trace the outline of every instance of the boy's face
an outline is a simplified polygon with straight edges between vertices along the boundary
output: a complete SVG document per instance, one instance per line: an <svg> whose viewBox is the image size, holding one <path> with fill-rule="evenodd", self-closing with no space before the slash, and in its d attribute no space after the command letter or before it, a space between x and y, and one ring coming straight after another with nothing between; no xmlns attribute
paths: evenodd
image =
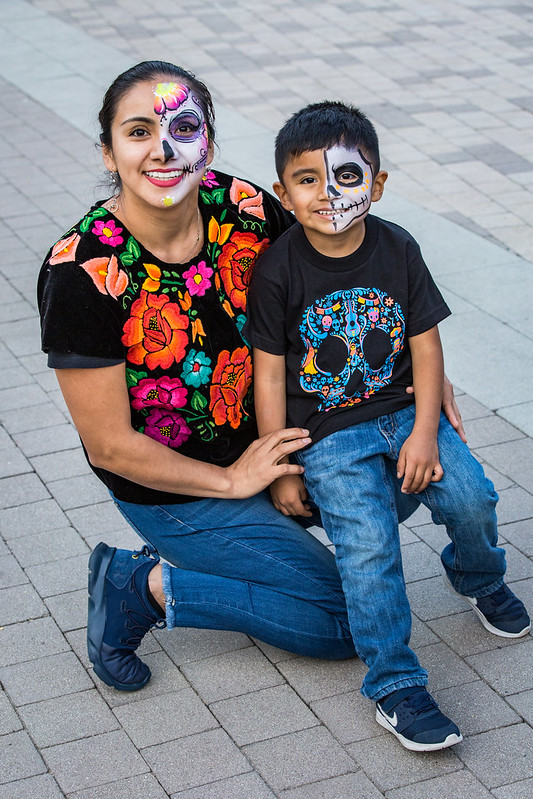
<svg viewBox="0 0 533 799"><path fill-rule="evenodd" d="M372 167L359 148L349 148L340 143L328 149L308 151L290 159L283 173L283 183L274 183L274 188L285 208L292 210L307 232L315 232L319 234L334 235L357 228L369 211L371 203L380 199L387 174L381 171L374 177Z"/></svg>

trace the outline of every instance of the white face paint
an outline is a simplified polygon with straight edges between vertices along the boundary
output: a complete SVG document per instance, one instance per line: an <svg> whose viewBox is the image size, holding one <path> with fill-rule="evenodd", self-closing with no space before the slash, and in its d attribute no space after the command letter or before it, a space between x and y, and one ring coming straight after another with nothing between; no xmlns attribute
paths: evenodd
<svg viewBox="0 0 533 799"><path fill-rule="evenodd" d="M208 142L207 127L201 106L190 88L186 85L173 83L161 83L156 86L154 112L160 116L160 131L161 143L164 156L164 166L145 173L149 181L157 186L169 189L168 193L161 201L163 205L170 206L179 201L201 182L208 157Z"/></svg>
<svg viewBox="0 0 533 799"><path fill-rule="evenodd" d="M357 219L367 213L371 204L373 176L371 164L367 161L359 149L349 149L340 144L323 151L326 169L326 192L331 204L331 209L336 213L331 223L336 231L344 230Z"/></svg>

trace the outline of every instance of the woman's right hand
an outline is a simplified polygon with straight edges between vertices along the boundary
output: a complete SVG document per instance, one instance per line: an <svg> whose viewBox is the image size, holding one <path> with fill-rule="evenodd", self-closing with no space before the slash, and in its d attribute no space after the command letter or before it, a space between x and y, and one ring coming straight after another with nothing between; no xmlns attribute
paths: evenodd
<svg viewBox="0 0 533 799"><path fill-rule="evenodd" d="M235 463L225 469L230 482L228 498L239 499L251 497L260 492L278 478L287 475L299 475L303 473L303 467L282 461L290 454L308 445L311 441L308 430L300 428L289 428L270 433L254 441L245 451Z"/></svg>

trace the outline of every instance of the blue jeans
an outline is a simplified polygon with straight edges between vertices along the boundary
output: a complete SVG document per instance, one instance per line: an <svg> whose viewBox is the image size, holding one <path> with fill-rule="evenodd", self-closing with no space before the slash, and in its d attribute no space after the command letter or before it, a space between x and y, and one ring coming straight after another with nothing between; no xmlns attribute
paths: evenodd
<svg viewBox="0 0 533 799"><path fill-rule="evenodd" d="M166 619L168 627L191 627L240 631L297 654L327 659L341 659L356 656L341 582L334 555L293 519L284 517L273 507L267 494L262 493L247 500L203 499L186 504L146 506L115 500L117 507L143 540L169 563L163 564L163 587L166 597ZM399 497L402 515L405 519L417 506L409 497Z"/></svg>
<svg viewBox="0 0 533 799"><path fill-rule="evenodd" d="M401 687L427 684L427 674L410 648L411 616L402 569L396 499L400 482L396 476L396 464L400 449L412 430L415 413L413 405L403 410L346 428L319 441L296 456L305 469L305 481L310 496L320 509L325 528L336 549L336 557L346 598L350 625L357 653L369 668L361 689L364 695L376 700ZM440 482L432 483L422 492L410 497L429 508L435 523L445 525L451 541L442 552L441 559L448 578L457 592L470 596L482 596L491 593L502 584L505 571L505 551L497 547L496 492L480 466L442 414L437 438L444 477Z"/></svg>

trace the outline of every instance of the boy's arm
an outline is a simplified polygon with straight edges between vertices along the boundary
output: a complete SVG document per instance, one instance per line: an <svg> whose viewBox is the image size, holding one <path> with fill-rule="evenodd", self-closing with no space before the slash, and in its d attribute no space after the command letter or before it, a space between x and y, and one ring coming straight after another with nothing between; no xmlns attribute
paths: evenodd
<svg viewBox="0 0 533 799"><path fill-rule="evenodd" d="M285 427L286 417L286 394L285 355L274 355L254 347L253 354L254 388L255 409L259 435L262 436ZM302 478L297 475L287 475L271 483L270 490L274 506L285 515L312 516L308 506L304 504L307 494Z"/></svg>
<svg viewBox="0 0 533 799"><path fill-rule="evenodd" d="M413 430L401 449L397 465L399 478L403 478L402 493L419 493L432 481L442 480L443 472L439 459L437 439L442 397L444 371L442 350L437 325L423 333L409 338L409 345L411 353L416 414Z"/></svg>

